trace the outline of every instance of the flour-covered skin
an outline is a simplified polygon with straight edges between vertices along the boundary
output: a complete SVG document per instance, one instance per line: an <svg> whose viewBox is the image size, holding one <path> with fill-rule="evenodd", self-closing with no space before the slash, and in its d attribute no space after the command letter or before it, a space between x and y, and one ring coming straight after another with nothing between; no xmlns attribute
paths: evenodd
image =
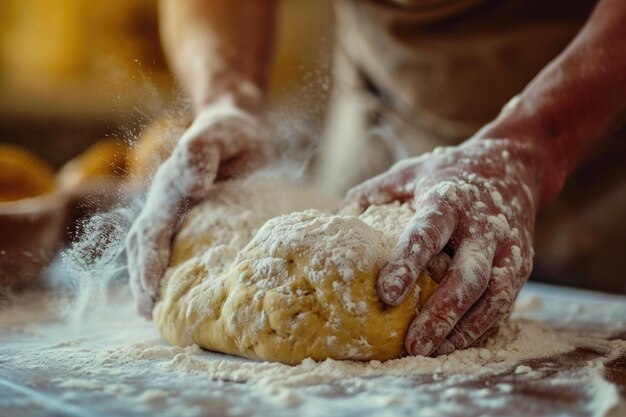
<svg viewBox="0 0 626 417"><path fill-rule="evenodd" d="M416 211L378 277L378 294L388 305L397 305L408 293L416 278L432 258L447 247L454 252L452 262L438 289L409 327L405 340L407 352L414 355L444 354L470 346L507 316L517 294L531 272L533 255L532 238L538 204L538 166L532 162L538 160L529 146L509 140L472 139L457 147L437 148L431 153L399 162L386 172L352 189L346 199L346 204L358 204L361 209L394 201L409 202Z"/></svg>
<svg viewBox="0 0 626 417"><path fill-rule="evenodd" d="M199 112L194 122L181 138L171 156L161 165L156 173L146 199L145 205L129 232L126 242L131 289L136 300L139 313L150 319L155 298L158 294L159 283L168 265L171 241L182 213L206 197L215 181L244 173L258 166L273 155L273 148L266 130L257 117L237 107L228 96L209 105Z"/></svg>

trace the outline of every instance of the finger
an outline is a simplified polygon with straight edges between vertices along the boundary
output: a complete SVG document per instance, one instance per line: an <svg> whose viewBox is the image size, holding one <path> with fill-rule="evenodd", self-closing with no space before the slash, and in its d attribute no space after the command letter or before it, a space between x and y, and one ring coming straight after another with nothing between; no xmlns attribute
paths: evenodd
<svg viewBox="0 0 626 417"><path fill-rule="evenodd" d="M410 182L411 172L397 171L399 172L388 171L370 179L355 187L349 190L341 206L344 207L356 204L361 212L371 205L381 205L397 201L406 201L411 199L413 195L413 188L405 185Z"/></svg>
<svg viewBox="0 0 626 417"><path fill-rule="evenodd" d="M238 177L249 173L259 168L270 159L270 155L259 148L255 148L253 149L245 150L235 156L220 162L218 171L215 182L219 182Z"/></svg>
<svg viewBox="0 0 626 417"><path fill-rule="evenodd" d="M264 128L257 123L253 123L251 120L242 119L234 121L235 130L232 128L230 137L225 137L217 142L222 143L226 142L229 146L222 146L222 157L220 162L216 182L246 174L257 169L268 162L272 160L277 156L274 142L270 139L270 135ZM222 135L226 132L221 132Z"/></svg>
<svg viewBox="0 0 626 417"><path fill-rule="evenodd" d="M161 278L165 272L169 263L171 241L173 234L173 229L169 227L159 227L151 233L140 237L139 246L137 268L139 272L139 278L143 290L154 299L158 298L159 290L159 283Z"/></svg>
<svg viewBox="0 0 626 417"><path fill-rule="evenodd" d="M162 259L169 261L169 252L166 257L162 254L156 255L154 250L142 246L151 243L140 243L135 260L129 263L129 272L131 291L135 300L139 314L149 319L151 318L152 310L155 301L158 296L159 282L165 271L165 266Z"/></svg>
<svg viewBox="0 0 626 417"><path fill-rule="evenodd" d="M447 205L436 205L417 211L403 232L388 261L381 270L378 277L377 286L378 294L382 301L389 305L396 305L402 301L417 278L433 257L440 253L450 239L457 226L457 216L455 210Z"/></svg>
<svg viewBox="0 0 626 417"><path fill-rule="evenodd" d="M491 273L491 278L487 288L479 300L460 320L437 350L437 354L448 354L456 350L464 349L472 345L491 329L495 327L500 321L511 309L513 302L515 287L515 272L511 266L503 267L495 263Z"/></svg>
<svg viewBox="0 0 626 417"><path fill-rule="evenodd" d="M484 347L489 339L493 337L497 336L501 328L502 323L502 319L501 321L495 324L479 337L471 346L474 347Z"/></svg>
<svg viewBox="0 0 626 417"><path fill-rule="evenodd" d="M136 310L139 315L149 320L153 319L152 318L152 313L154 306L154 300L151 296L144 292L138 292L136 296L135 295L135 300Z"/></svg>
<svg viewBox="0 0 626 417"><path fill-rule="evenodd" d="M438 288L411 324L405 337L406 349L410 355L428 355L434 352L444 340L461 318L481 296L487 287L489 280L494 253L494 249L483 242L463 241L454 256L448 273Z"/></svg>
<svg viewBox="0 0 626 417"><path fill-rule="evenodd" d="M217 147L200 136L185 137L172 155L157 171L142 212L135 222L127 239L128 259L128 269L132 292L137 303L140 314L149 317L155 300L158 296L160 281L169 263L171 242L182 204L188 199L198 200L206 195L216 177L220 155Z"/></svg>
<svg viewBox="0 0 626 417"><path fill-rule="evenodd" d="M269 141L270 134L256 117L239 112L219 117L200 125L200 129L196 130L192 138L197 137L206 138L209 144L216 145L222 155L222 159L230 159L246 150L253 151L256 147L259 154L266 153L259 148L261 144L266 145Z"/></svg>
<svg viewBox="0 0 626 417"><path fill-rule="evenodd" d="M128 237L126 244L128 256L128 264L129 286L135 302L138 314L150 320L152 309L152 297L145 292L142 287L139 271L136 264L138 250L136 240L137 236L131 232Z"/></svg>
<svg viewBox="0 0 626 417"><path fill-rule="evenodd" d="M167 266L169 259L171 241L182 204L188 199L197 199L206 194L213 183L219 161L219 154L214 146L199 138L192 138L176 151L157 171L143 210L133 226L131 234L133 238L131 252L133 261L128 264L133 269L129 272L137 276L141 289L154 298L158 292L158 283Z"/></svg>
<svg viewBox="0 0 626 417"><path fill-rule="evenodd" d="M126 248L128 255L128 269L131 291L137 303L140 314L150 317L152 305L158 296L160 280L164 273L169 262L171 240L174 229L166 214L157 215L152 209L148 209L140 215L131 229L126 241ZM173 217L170 212L169 217Z"/></svg>

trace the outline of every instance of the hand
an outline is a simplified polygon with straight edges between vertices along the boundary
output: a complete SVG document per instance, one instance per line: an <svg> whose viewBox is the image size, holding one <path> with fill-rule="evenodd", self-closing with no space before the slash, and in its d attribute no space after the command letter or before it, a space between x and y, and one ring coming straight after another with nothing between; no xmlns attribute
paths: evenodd
<svg viewBox="0 0 626 417"><path fill-rule="evenodd" d="M389 259L379 273L377 290L382 301L389 305L398 305L409 292L417 277L433 257L446 248L453 252L452 262L438 288L411 324L405 337L406 351L413 355L446 354L471 345L506 318L519 291L531 272L533 255L532 240L538 196L538 188L532 163L534 155L528 147L510 140L472 139L457 147L439 148L432 153L401 161L386 172L350 190L346 203L356 203L362 208L397 201L410 203L415 211L412 221L407 225Z"/></svg>
<svg viewBox="0 0 626 417"><path fill-rule="evenodd" d="M215 181L249 171L271 156L273 150L266 132L257 118L233 105L228 99L211 105L200 112L191 126L183 135L172 154L158 169L153 180L144 206L131 228L126 241L131 290L137 303L139 313L150 319L155 300L158 295L160 281L169 263L171 241L183 211L206 197Z"/></svg>

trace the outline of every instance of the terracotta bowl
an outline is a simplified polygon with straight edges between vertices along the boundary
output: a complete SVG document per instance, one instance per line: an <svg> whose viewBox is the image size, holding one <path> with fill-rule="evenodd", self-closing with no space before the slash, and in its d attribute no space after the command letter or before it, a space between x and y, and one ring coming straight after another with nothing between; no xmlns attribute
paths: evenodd
<svg viewBox="0 0 626 417"><path fill-rule="evenodd" d="M66 205L66 199L61 195L54 193L10 202L0 202L0 289L9 289L16 290L37 285L42 271L48 266L63 242L65 221Z"/></svg>

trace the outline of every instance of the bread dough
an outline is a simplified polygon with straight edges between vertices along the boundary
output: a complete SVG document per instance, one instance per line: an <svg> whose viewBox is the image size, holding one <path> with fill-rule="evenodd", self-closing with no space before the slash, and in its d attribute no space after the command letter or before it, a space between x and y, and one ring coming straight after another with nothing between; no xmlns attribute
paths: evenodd
<svg viewBox="0 0 626 417"><path fill-rule="evenodd" d="M360 216L330 214L309 208L328 209L325 200L311 190L265 180L251 180L221 186L215 196L190 212L173 243L170 267L162 283L161 297L154 310L155 324L165 338L174 345L185 346L195 343L206 349L257 359L295 364L308 357L315 359L385 360L402 356L404 334L419 308L437 285L424 272L410 295L396 308L385 307L376 295L375 278L413 212L408 206L395 205L372 207Z"/></svg>

